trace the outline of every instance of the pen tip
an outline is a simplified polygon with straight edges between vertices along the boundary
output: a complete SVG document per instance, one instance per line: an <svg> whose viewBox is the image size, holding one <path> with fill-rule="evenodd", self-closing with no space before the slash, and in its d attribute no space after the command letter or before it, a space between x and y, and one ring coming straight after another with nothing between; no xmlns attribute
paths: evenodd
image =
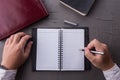
<svg viewBox="0 0 120 80"><path fill-rule="evenodd" d="M80 51L84 51L84 49L79 49Z"/></svg>

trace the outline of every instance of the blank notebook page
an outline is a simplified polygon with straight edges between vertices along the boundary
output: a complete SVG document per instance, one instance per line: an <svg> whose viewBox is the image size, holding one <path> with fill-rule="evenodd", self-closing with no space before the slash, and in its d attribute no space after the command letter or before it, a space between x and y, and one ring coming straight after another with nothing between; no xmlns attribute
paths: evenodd
<svg viewBox="0 0 120 80"><path fill-rule="evenodd" d="M80 49L84 49L85 39L84 33L84 29L64 29L63 32L63 65L62 63L63 67L62 70L75 70L73 71L78 70L84 70L84 66L85 68L84 63L84 52L82 51L80 51Z"/></svg>
<svg viewBox="0 0 120 80"><path fill-rule="evenodd" d="M58 67L58 30L56 29L38 29L37 32L37 53L36 57L37 55L36 64L36 70L59 70Z"/></svg>

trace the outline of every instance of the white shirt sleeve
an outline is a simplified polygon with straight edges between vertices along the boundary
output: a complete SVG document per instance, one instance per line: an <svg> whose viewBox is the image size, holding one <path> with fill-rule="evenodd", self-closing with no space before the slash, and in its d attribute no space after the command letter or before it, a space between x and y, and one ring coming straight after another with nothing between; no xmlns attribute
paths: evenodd
<svg viewBox="0 0 120 80"><path fill-rule="evenodd" d="M103 70L104 77L105 75L106 80L120 80L120 68L115 64L111 69L104 71Z"/></svg>
<svg viewBox="0 0 120 80"><path fill-rule="evenodd" d="M8 70L0 69L0 80L15 80L15 78L17 70Z"/></svg>

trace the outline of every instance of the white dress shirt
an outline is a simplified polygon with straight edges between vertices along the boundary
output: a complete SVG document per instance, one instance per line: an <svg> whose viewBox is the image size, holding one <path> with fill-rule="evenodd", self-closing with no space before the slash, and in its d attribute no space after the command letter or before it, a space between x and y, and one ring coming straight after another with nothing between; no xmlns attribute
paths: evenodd
<svg viewBox="0 0 120 80"><path fill-rule="evenodd" d="M15 80L15 78L17 70L8 70L0 69L0 80Z"/></svg>
<svg viewBox="0 0 120 80"><path fill-rule="evenodd" d="M104 77L105 75L106 80L120 80L120 68L115 64L111 69L104 71L103 70ZM0 69L0 80L15 80L15 78L17 70L8 70Z"/></svg>
<svg viewBox="0 0 120 80"><path fill-rule="evenodd" d="M106 80L120 80L120 68L115 64L111 69L104 71L103 70L104 77L105 75Z"/></svg>

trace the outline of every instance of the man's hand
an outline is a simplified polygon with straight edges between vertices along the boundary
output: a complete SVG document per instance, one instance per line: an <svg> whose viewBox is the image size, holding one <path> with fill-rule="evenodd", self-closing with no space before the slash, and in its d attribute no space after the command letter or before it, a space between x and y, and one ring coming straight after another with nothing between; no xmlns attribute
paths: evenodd
<svg viewBox="0 0 120 80"><path fill-rule="evenodd" d="M2 65L8 69L12 70L16 69L22 65L28 57L31 49L31 47L33 43L32 41L27 44L27 41L32 37L29 35L24 34L26 33L21 32L13 35L11 35L11 37L6 40L4 47L2 59L1 65Z"/></svg>
<svg viewBox="0 0 120 80"><path fill-rule="evenodd" d="M90 61L94 66L104 71L105 70L107 70L113 67L114 66L114 62L113 62L111 57L109 53L109 51L106 44L102 43L99 41L95 39L92 41L91 41L85 49L85 55ZM96 51L101 51L105 53L103 55L99 54L94 54L90 53L90 50L93 49L94 49L95 47Z"/></svg>

